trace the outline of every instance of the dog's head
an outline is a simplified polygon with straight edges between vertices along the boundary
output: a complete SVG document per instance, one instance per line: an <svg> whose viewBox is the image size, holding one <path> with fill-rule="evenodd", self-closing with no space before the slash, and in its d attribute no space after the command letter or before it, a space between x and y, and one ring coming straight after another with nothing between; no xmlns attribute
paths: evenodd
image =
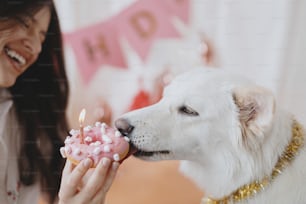
<svg viewBox="0 0 306 204"><path fill-rule="evenodd" d="M274 100L273 96L270 92L251 83L244 79L226 73L220 70L200 68L183 74L174 79L165 89L162 99L157 103L148 107L130 112L125 114L115 122L116 127L125 135L129 137L133 146L137 149L135 156L146 160L160 160L169 159L194 161L203 165L217 165L228 160L237 159L237 155L241 157L241 152L253 152L254 149L259 148L264 139L265 132L269 129L274 113Z"/></svg>

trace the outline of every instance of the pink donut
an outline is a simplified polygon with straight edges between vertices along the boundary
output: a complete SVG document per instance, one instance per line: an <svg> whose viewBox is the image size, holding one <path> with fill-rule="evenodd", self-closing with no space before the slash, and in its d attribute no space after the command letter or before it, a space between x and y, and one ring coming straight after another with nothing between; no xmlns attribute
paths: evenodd
<svg viewBox="0 0 306 204"><path fill-rule="evenodd" d="M123 137L119 131L112 128L108 126L104 123L96 122L95 126L86 126L84 129L83 139L81 139L80 130L71 130L69 135L65 140L65 146L61 147L60 152L63 158L69 159L72 163L77 164L81 161L86 158L90 158L94 161L93 168L97 165L101 158L106 157L114 161L123 161L127 155L129 151L129 138Z"/></svg>

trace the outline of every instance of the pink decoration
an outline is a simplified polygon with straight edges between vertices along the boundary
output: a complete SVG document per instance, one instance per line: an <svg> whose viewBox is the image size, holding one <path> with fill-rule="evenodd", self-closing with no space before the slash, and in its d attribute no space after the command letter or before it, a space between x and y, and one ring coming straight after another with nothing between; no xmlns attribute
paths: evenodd
<svg viewBox="0 0 306 204"><path fill-rule="evenodd" d="M114 30L114 28L105 23L101 23L78 31L70 35L66 36L68 42L70 42L73 49L75 53L77 62L78 62L80 69L81 75L86 83L90 80L92 76L96 71L102 64L106 64L118 67L119 68L125 68L126 64L119 44L117 34Z"/></svg>
<svg viewBox="0 0 306 204"><path fill-rule="evenodd" d="M129 111L145 107L151 104L150 101L150 94L144 90L140 90L135 96L133 99L132 103L129 108Z"/></svg>
<svg viewBox="0 0 306 204"><path fill-rule="evenodd" d="M85 83L88 83L99 67L106 64L114 66L122 69L127 67L126 65L120 44L120 37L125 38L131 46L139 55L144 61L149 53L151 47L154 42L160 38L168 38L179 37L179 34L172 24L172 19L175 15L185 22L188 22L190 0L139 0L133 4L116 16L105 21L76 31L72 33L64 34L64 41L71 45L75 53L76 59L80 69L80 73Z"/></svg>
<svg viewBox="0 0 306 204"><path fill-rule="evenodd" d="M168 37L179 37L178 33L175 29L171 22L171 17L170 13L166 11L163 7L162 1L150 0L143 0L137 2L124 11L119 15L117 19L118 29L119 33L128 40L130 44L137 52L144 61L154 41L159 38Z"/></svg>
<svg viewBox="0 0 306 204"><path fill-rule="evenodd" d="M190 0L163 0L165 1L161 1L160 3L165 5L165 9L173 15L179 17L183 22L187 23L189 22L190 4L191 6Z"/></svg>

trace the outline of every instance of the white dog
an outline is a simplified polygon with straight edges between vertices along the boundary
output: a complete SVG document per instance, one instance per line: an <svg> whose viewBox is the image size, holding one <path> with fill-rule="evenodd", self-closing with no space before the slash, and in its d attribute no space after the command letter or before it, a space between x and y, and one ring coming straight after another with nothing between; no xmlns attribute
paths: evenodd
<svg viewBox="0 0 306 204"><path fill-rule="evenodd" d="M127 113L115 122L116 126L122 133L130 138L132 144L137 150L135 156L145 160L181 160L181 170L198 184L204 190L207 197L203 199L201 203L225 204L230 203L265 204L306 204L306 153L303 144L303 131L299 123L295 121L293 117L278 107L271 92L243 78L231 75L221 70L198 68L177 77L165 88L163 98L157 103L148 107Z"/></svg>

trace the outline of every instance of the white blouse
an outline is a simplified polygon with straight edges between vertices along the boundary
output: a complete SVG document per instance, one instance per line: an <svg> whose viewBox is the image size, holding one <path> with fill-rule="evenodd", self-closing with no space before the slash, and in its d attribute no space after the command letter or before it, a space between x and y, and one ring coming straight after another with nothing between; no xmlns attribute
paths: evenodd
<svg viewBox="0 0 306 204"><path fill-rule="evenodd" d="M0 88L0 204L29 204L38 203L38 199L40 193L38 184L28 187L22 186L19 180L18 165L18 156L20 149L19 131L17 122L16 117L14 113L13 102L8 91L6 89Z"/></svg>

